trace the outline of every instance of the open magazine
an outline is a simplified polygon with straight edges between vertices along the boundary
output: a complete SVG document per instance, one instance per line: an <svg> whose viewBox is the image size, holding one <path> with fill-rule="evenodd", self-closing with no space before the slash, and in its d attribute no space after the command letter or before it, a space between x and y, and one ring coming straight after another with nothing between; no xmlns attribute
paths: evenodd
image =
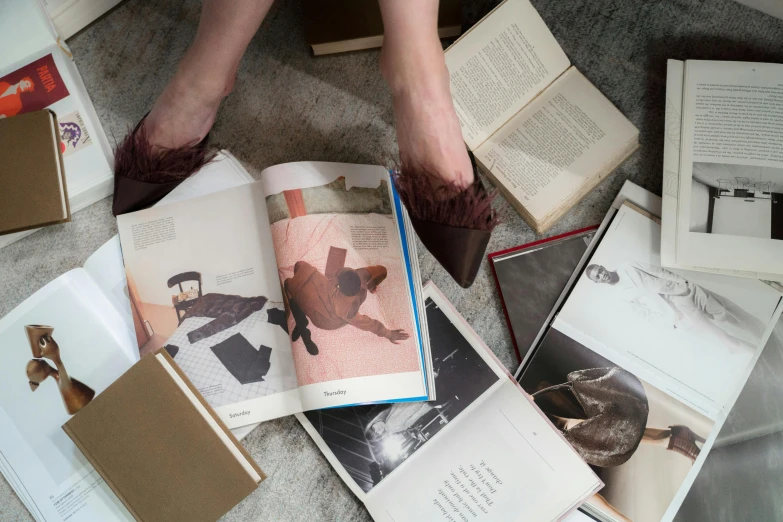
<svg viewBox="0 0 783 522"><path fill-rule="evenodd" d="M21 0L0 0L0 50L0 118L11 117L33 111L48 108L57 115L59 135L71 212L75 212L111 194L113 185L112 163L113 153L69 50L59 38L39 1ZM0 237L0 248L32 232L25 231Z"/></svg>
<svg viewBox="0 0 783 522"><path fill-rule="evenodd" d="M783 281L783 155L780 141L780 130L783 123L783 64L687 60L668 60L667 71L663 190L663 227L661 253L664 266L713 272L764 280Z"/></svg>
<svg viewBox="0 0 783 522"><path fill-rule="evenodd" d="M117 217L133 313L138 317L136 332L141 354L165 348L209 403L231 428L306 410L365 403L433 399L429 344L422 306L416 252L410 224L384 167L307 162L280 165L263 170L261 181L204 196Z"/></svg>
<svg viewBox="0 0 783 522"><path fill-rule="evenodd" d="M415 402L321 410L296 415L348 487L363 501L376 522L490 520L544 522L559 520L600 489L601 483L519 386L472 329L434 285L430 283L423 288L436 377L437 399L431 402ZM582 520L576 512L568 520Z"/></svg>
<svg viewBox="0 0 783 522"><path fill-rule="evenodd" d="M719 431L780 316L782 293L763 282L721 275L662 268L660 256L660 224L654 214L660 211L660 199L628 182L581 261L565 299L551 325L518 376L521 385L550 418L588 464L592 465L607 487L585 504L584 509L603 520L644 522L672 519L703 463Z"/></svg>
<svg viewBox="0 0 783 522"><path fill-rule="evenodd" d="M0 389L0 470L36 521L79 522L113 520L133 520L120 501L63 431L61 427L71 416L121 375L139 359L119 240L116 235L88 258L82 267L70 271L49 283L0 320ZM181 200L248 183L253 180L230 153L222 150L217 159L177 187L160 204ZM238 439L244 438L256 425L249 425L231 430Z"/></svg>

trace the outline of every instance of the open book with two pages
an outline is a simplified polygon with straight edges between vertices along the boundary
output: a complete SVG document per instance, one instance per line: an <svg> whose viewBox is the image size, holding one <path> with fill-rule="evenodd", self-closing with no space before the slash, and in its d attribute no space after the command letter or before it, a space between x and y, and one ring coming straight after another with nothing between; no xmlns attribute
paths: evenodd
<svg viewBox="0 0 783 522"><path fill-rule="evenodd" d="M27 0L0 0L0 49L4 49L0 56L0 118L7 118L37 110L47 108L56 113L58 124L57 134L60 142L71 213L77 211L111 194L113 186L113 153L69 50L59 37L40 2ZM26 231L0 236L0 248L32 232Z"/></svg>
<svg viewBox="0 0 783 522"><path fill-rule="evenodd" d="M423 288L435 375L436 400L428 402L402 403L335 408L296 414L298 418L345 483L365 505L376 522L494 520L536 522L559 520L570 513L569 522L588 518L573 510L602 487L601 482L496 358L491 351L434 285L429 283Z"/></svg>
<svg viewBox="0 0 783 522"><path fill-rule="evenodd" d="M573 66L529 0L505 0L446 50L445 57L450 76L452 98L462 129L463 138L483 171L537 233L543 233L633 153L639 144L639 131L601 92Z"/></svg>
<svg viewBox="0 0 783 522"><path fill-rule="evenodd" d="M392 185L390 171L378 166L302 162L265 168L259 181L212 194L118 216L118 226L140 354L165 349L231 429L306 410L358 404L403 401L425 401L435 397L414 235L409 220Z"/></svg>
<svg viewBox="0 0 783 522"><path fill-rule="evenodd" d="M135 334L135 320L129 303L119 238L115 236L88 258L82 267L69 271L46 285L0 320L0 379L4 384L0 389L0 471L36 520L52 522L89 522L109 520L134 520L120 501L61 428L92 397L98 396L140 359ZM184 182L158 204L165 204L249 183L253 179L230 154L223 151L216 160ZM27 330L46 332L59 347L57 357L49 358L41 352ZM234 436L242 439L255 425L232 429Z"/></svg>
<svg viewBox="0 0 783 522"><path fill-rule="evenodd" d="M783 281L783 142L783 64L669 60L667 70L663 191L663 221L661 254L664 266L715 272L756 279Z"/></svg>
<svg viewBox="0 0 783 522"><path fill-rule="evenodd" d="M627 181L600 227L492 258L503 298L523 290L517 282L536 261L558 258L569 259L574 271L543 326L510 320L516 338L534 340L530 346L519 345L522 362L517 374L519 382L606 484L599 496L588 500L582 508L602 520L645 522L672 520L711 450L732 407L763 350L780 350L780 332L773 329L781 317L781 292L762 281L661 267L660 224L661 199ZM505 299L510 314L519 306ZM528 277L546 277L535 272Z"/></svg>

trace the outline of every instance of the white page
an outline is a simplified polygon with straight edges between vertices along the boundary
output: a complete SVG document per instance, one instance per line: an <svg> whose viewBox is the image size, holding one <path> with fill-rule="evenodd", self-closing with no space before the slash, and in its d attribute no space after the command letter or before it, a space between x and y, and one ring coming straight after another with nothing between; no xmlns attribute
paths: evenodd
<svg viewBox="0 0 783 522"><path fill-rule="evenodd" d="M0 49L4 49L0 56L0 71L4 70L14 63L38 52L56 43L56 36L37 0L0 0L0 11L3 15L0 19Z"/></svg>
<svg viewBox="0 0 783 522"><path fill-rule="evenodd" d="M475 151L476 157L537 222L544 222L564 207L574 203L605 174L606 166L629 149L629 144L638 140L638 131L576 68L571 68Z"/></svg>
<svg viewBox="0 0 783 522"><path fill-rule="evenodd" d="M174 359L200 392L230 428L263 421L302 410L288 336L281 326L269 323L270 314L283 315L283 304L261 184L251 183L208 195L118 216L118 226L131 296L138 295L138 308L144 322L155 334L140 347L142 356L172 343L179 350ZM200 286L193 280L183 284L183 290L202 288L203 300L211 295L218 300L207 309L179 323L180 314L174 309L172 297L180 292L178 286L168 287L167 282L171 277L188 272L199 272L201 279ZM225 346L226 358L240 357L243 364L221 361L213 348L237 335L235 342L243 346ZM234 313L234 305L225 303L238 296L237 306L251 313L234 316L233 324L215 323L221 315ZM267 372L249 381L239 374L245 366L251 367L269 363ZM261 345L272 350L265 362ZM197 298L195 293L187 299Z"/></svg>
<svg viewBox="0 0 783 522"><path fill-rule="evenodd" d="M5 348L0 355L0 377L4 385L0 390L0 449L8 467L13 469L15 483L24 489L26 498L36 507L36 518L49 521L133 520L120 501L83 456L61 428L71 415L67 412L57 384L53 378L44 379L35 391L31 391L25 368L34 357L25 332L25 324L42 324L54 327L51 337L58 343L63 366L71 378L79 381L99 394L134 363L123 351L119 334L124 330L123 322L101 291L82 269L77 269L63 275L34 294L0 321L0 343ZM56 364L48 359L37 359L53 368Z"/></svg>
<svg viewBox="0 0 783 522"><path fill-rule="evenodd" d="M460 473L459 465L470 475L476 471L497 474L503 485L491 482L494 492L476 480L487 496L478 508L481 493L473 489L476 503L463 496L477 515L465 515L476 520L556 520L601 486L600 482L526 396L489 350L431 282L424 290L436 369L437 400L432 402L323 410L296 415L340 476L357 496L365 502L375 520L437 520L443 515L433 500L460 503L450 493L443 497L438 492L445 480L458 487L450 472ZM538 502L537 494L547 496L548 503ZM366 470L359 464L364 459Z"/></svg>
<svg viewBox="0 0 783 522"><path fill-rule="evenodd" d="M288 299L298 303L310 324L311 339L319 351L313 355L300 338L292 343L304 410L352 404L406 400L423 400L428 397L426 342L424 318L418 314L420 300L415 262L410 261L416 254L408 240L405 213L398 196L393 191L389 171L379 166L318 162L300 162L274 166L261 173L267 203L280 281L287 289ZM343 295L336 286L337 269L352 269L357 273L364 272L368 279L379 277L380 282L373 292L365 282L355 296ZM339 263L334 274L327 274L330 257ZM296 322L291 318L288 331L293 332ZM403 336L392 340L395 331Z"/></svg>
<svg viewBox="0 0 783 522"><path fill-rule="evenodd" d="M554 327L603 356L621 363L624 367L714 420L741 387L742 377L762 346L765 331L782 294L763 283L725 276L660 268L660 225L625 205L618 212L554 323ZM603 267L607 272L608 284L595 282L587 277L591 265Z"/></svg>
<svg viewBox="0 0 783 522"><path fill-rule="evenodd" d="M452 99L462 127L463 138L470 149L474 150L569 67L568 59L536 10L528 0L506 0L474 26L445 52L445 56L450 75Z"/></svg>
<svg viewBox="0 0 783 522"><path fill-rule="evenodd" d="M761 212L740 212L755 204L770 206L769 198L783 192L783 156L780 152L780 131L783 127L783 86L783 65L772 64L729 62L688 61L685 65L682 142L676 239L676 262L685 266L735 270L739 276L783 280L783 240L770 238L769 213L760 221ZM714 225L729 221L739 226L719 228ZM733 189L747 189L749 181L751 197ZM735 205L724 204L723 198L736 198ZM717 200L711 191L726 189ZM709 232L710 222L714 229Z"/></svg>

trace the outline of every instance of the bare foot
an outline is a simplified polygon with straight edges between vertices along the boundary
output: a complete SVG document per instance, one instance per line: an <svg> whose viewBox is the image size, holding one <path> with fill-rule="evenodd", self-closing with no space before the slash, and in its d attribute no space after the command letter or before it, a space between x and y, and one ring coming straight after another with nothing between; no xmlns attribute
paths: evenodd
<svg viewBox="0 0 783 522"><path fill-rule="evenodd" d="M444 181L453 182L463 187L471 186L474 179L472 166L463 140L460 125L453 104L450 92L449 76L440 42L434 32L432 37L420 42L404 39L385 41L381 57L381 70L389 85L392 92L398 142L401 160L404 165L410 165L438 176Z"/></svg>
<svg viewBox="0 0 783 522"><path fill-rule="evenodd" d="M215 120L221 100L230 93L233 87L234 80L224 80L207 74L194 64L199 60L188 53L183 59L174 76L168 83L144 122L150 141L154 146L162 148L176 148L199 143L209 132Z"/></svg>

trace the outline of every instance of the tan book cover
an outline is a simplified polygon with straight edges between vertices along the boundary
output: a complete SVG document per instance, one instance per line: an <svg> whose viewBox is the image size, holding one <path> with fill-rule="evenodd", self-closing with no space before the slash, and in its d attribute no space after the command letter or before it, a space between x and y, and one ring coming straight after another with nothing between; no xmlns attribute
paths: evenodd
<svg viewBox="0 0 783 522"><path fill-rule="evenodd" d="M166 352L162 350L143 358L62 427L138 521L192 522L216 520L251 493L266 476L221 421Z"/></svg>
<svg viewBox="0 0 783 522"><path fill-rule="evenodd" d="M0 235L70 221L70 215L63 163L60 147L58 124L55 114L48 110L40 110L8 118L0 118Z"/></svg>
<svg viewBox="0 0 783 522"><path fill-rule="evenodd" d="M380 9L377 0L302 0L306 42L311 46L315 55L329 54L375 48L382 46L384 31ZM459 0L441 0L439 7L438 31L441 38L455 37L461 33L462 14Z"/></svg>

